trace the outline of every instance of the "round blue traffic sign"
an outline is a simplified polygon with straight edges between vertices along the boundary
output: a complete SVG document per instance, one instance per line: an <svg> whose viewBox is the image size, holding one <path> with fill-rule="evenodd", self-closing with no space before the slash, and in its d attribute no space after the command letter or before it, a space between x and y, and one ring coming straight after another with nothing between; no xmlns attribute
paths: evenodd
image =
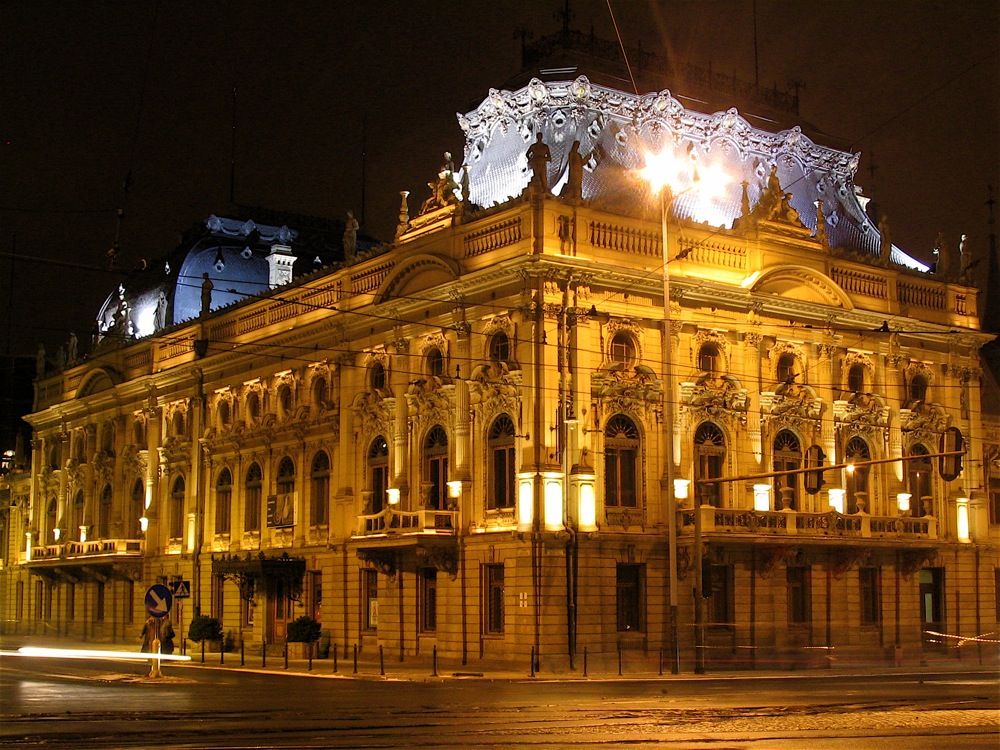
<svg viewBox="0 0 1000 750"><path fill-rule="evenodd" d="M152 616L158 618L162 618L167 616L172 606L173 595L167 586L160 584L155 584L146 591L144 602L148 613Z"/></svg>

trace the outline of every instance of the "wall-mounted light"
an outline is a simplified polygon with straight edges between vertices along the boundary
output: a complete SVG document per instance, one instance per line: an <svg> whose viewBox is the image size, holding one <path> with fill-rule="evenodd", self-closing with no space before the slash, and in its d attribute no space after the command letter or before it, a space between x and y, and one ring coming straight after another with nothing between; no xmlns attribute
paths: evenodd
<svg viewBox="0 0 1000 750"><path fill-rule="evenodd" d="M966 542L970 541L969 499L965 497L960 497L956 499L956 507L957 517L956 530L959 541Z"/></svg>
<svg viewBox="0 0 1000 750"><path fill-rule="evenodd" d="M518 474L518 487L517 522L519 531L531 531L533 523L534 510L533 505L533 473L529 472Z"/></svg>
<svg viewBox="0 0 1000 750"><path fill-rule="evenodd" d="M562 474L558 472L543 472L544 526L546 531L558 531L564 527L564 496L562 480Z"/></svg>
<svg viewBox="0 0 1000 750"><path fill-rule="evenodd" d="M843 488L831 488L828 490L829 506L840 514L844 514L844 500L846 492Z"/></svg>
<svg viewBox="0 0 1000 750"><path fill-rule="evenodd" d="M31 561L32 549L32 532L28 531L29 532L25 532L26 541L25 542L25 560L29 562Z"/></svg>
<svg viewBox="0 0 1000 750"><path fill-rule="evenodd" d="M759 483L753 485L754 503L754 511L769 511L771 507L770 497L771 487L770 483Z"/></svg>
<svg viewBox="0 0 1000 750"><path fill-rule="evenodd" d="M149 519L145 516L143 516L139 519L140 529L142 533L146 533L148 531Z"/></svg>
<svg viewBox="0 0 1000 750"><path fill-rule="evenodd" d="M79 528L79 541L84 544L87 540L87 526L82 524Z"/></svg>
<svg viewBox="0 0 1000 750"><path fill-rule="evenodd" d="M900 514L905 514L910 512L910 501L912 496L911 493L905 492L897 493L897 508Z"/></svg>
<svg viewBox="0 0 1000 750"><path fill-rule="evenodd" d="M448 492L448 497L451 499L457 499L461 497L462 487L462 482L459 480L451 480L446 483Z"/></svg>
<svg viewBox="0 0 1000 750"><path fill-rule="evenodd" d="M59 542L61 535L61 530L58 526L52 530L53 532L54 540L57 544Z"/></svg>
<svg viewBox="0 0 1000 750"><path fill-rule="evenodd" d="M689 496L690 479L673 479L673 485L674 497L676 501L685 501Z"/></svg>
<svg viewBox="0 0 1000 750"><path fill-rule="evenodd" d="M856 467L853 463L850 463L846 465L845 469L848 474L852 475L855 471Z"/></svg>
<svg viewBox="0 0 1000 750"><path fill-rule="evenodd" d="M400 501L400 488L388 488L386 491L388 505L392 506L397 505Z"/></svg>

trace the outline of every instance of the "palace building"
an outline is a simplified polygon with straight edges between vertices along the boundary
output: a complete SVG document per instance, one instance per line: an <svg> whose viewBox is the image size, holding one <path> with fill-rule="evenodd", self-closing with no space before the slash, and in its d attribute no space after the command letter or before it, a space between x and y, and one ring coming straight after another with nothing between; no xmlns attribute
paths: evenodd
<svg viewBox="0 0 1000 750"><path fill-rule="evenodd" d="M151 583L187 581L191 598L176 600L173 620L180 633L195 613L218 617L228 637L252 651L284 643L288 622L304 614L321 621L325 641L342 652L381 647L403 659L431 653L468 665L515 661L559 673L627 651L632 659L665 657L683 670L919 661L936 658L996 659L1000 576L1000 414L985 413L980 348L994 337L981 331L979 297L960 254L942 245L932 268L893 243L887 223L871 219L854 177L859 156L817 144L799 128L767 133L734 109L707 114L686 107L666 90L637 96L578 77L491 91L476 109L458 117L466 141L461 165L447 157L419 208L403 192L395 239L381 246L357 236L356 227L261 214L210 218L169 257L113 292L97 317L99 342L90 356L36 381L31 464L6 476L0 590L4 632L135 642L144 614L143 593Z"/></svg>

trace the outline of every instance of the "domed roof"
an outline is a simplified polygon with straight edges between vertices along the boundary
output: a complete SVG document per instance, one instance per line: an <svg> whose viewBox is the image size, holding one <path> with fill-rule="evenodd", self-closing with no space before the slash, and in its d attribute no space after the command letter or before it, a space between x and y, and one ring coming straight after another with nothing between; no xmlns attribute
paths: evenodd
<svg viewBox="0 0 1000 750"><path fill-rule="evenodd" d="M197 317L201 312L202 287L206 274L212 285L210 312L243 300L267 293L271 288L343 259L343 220L329 220L252 208L240 216L211 216L191 229L173 251L132 274L108 296L97 315L96 331L101 339L125 340L150 335L163 328ZM291 275L274 275L267 257L274 253L294 258ZM358 236L358 250L369 249L377 244L373 239Z"/></svg>

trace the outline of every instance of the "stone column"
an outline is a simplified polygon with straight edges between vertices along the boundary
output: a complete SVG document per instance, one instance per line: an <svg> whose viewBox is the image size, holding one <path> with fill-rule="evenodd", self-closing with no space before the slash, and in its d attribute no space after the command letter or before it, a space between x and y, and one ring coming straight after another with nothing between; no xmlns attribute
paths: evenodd
<svg viewBox="0 0 1000 750"><path fill-rule="evenodd" d="M902 456L902 441L900 417L900 411L904 403L904 393L901 378L901 366L904 358L896 352L890 352L884 358L884 375L881 379L885 384L885 390L889 408L889 441L887 458L898 458ZM905 476L903 468L903 462L896 462L890 465L894 467L897 481L902 482Z"/></svg>
<svg viewBox="0 0 1000 750"><path fill-rule="evenodd" d="M390 457L392 472L389 486L400 489L400 508L411 508L408 498L409 494L409 485L408 476L410 464L409 447L409 414L407 393L412 373L417 372L418 368L409 355L410 341L404 338L399 338L392 342L391 369L391 388L395 401L394 417L391 436L386 436L392 443L393 449Z"/></svg>
<svg viewBox="0 0 1000 750"><path fill-rule="evenodd" d="M760 349L762 341L762 335L758 332L753 331L743 334L743 345L744 367L748 381L741 384L748 390L747 430L756 465L747 468L754 472L760 471L762 459L761 416L760 391L762 387L760 375Z"/></svg>
<svg viewBox="0 0 1000 750"><path fill-rule="evenodd" d="M821 428L820 443L826 457L826 465L835 463L837 454L836 448L834 415L833 402L837 387L836 372L835 345L826 343L818 345L820 378L824 381L817 390L824 404L821 420ZM826 497L826 493L819 493L804 502L812 503L812 512L823 512L828 510L826 502L820 500ZM804 451L810 446L803 446Z"/></svg>
<svg viewBox="0 0 1000 750"><path fill-rule="evenodd" d="M455 395L456 405L455 430L454 479L465 481L470 480L470 458L471 454L470 433L470 413L468 379L471 373L472 354L471 349L471 326L464 319L457 324L457 354L459 365L458 375L455 381Z"/></svg>

